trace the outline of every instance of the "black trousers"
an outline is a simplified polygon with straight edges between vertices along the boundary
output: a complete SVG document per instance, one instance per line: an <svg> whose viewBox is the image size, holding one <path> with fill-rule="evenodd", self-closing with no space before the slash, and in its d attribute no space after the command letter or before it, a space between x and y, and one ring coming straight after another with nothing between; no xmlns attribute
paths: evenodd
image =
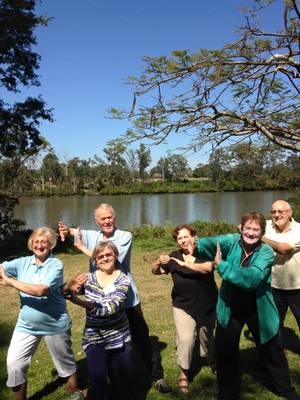
<svg viewBox="0 0 300 400"><path fill-rule="evenodd" d="M218 400L238 400L240 395L240 372L239 345L241 333L244 326L246 324L251 333L259 351L260 355L271 378L274 393L292 400L296 394L291 384L289 373L287 360L281 342L280 336L278 334L264 345L260 345L259 334L259 328L257 315L256 313L245 320L239 319L231 318L228 326L225 330L218 322L216 330L215 349L217 368L217 379L219 392L218 396Z"/></svg>
<svg viewBox="0 0 300 400"><path fill-rule="evenodd" d="M290 308L297 322L299 330L300 328L300 289L294 290L284 290L272 288L272 293L279 313L280 321L280 326L282 330L288 307Z"/></svg>
<svg viewBox="0 0 300 400"><path fill-rule="evenodd" d="M151 375L153 381L163 378L163 374L164 375L160 357L153 347L149 334L149 329L145 320L140 304L125 310L129 323L132 337L132 341L138 350L147 368Z"/></svg>

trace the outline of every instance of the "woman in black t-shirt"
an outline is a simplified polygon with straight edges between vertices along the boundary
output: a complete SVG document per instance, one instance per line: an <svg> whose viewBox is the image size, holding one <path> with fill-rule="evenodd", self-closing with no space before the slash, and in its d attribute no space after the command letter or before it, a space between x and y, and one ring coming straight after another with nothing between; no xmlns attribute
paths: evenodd
<svg viewBox="0 0 300 400"><path fill-rule="evenodd" d="M174 320L176 328L176 349L177 362L180 368L180 373L178 379L178 387L181 392L185 393L189 393L189 373L195 342L195 331L199 339L200 345L200 356L205 357L213 372L215 372L214 353L214 342L213 333L215 325L215 311L217 299L217 289L213 272L213 266L211 262L204 262L190 254L187 243L196 240L196 231L194 227L188 224L184 224L176 227L173 232L173 236L180 248L169 255L162 254L152 266L152 272L157 275L166 274L171 273L174 286L171 295Z"/></svg>

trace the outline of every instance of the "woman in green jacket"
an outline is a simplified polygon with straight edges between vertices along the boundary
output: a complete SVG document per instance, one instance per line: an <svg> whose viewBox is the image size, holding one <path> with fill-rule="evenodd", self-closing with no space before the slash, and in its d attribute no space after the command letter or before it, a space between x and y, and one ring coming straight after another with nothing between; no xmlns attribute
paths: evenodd
<svg viewBox="0 0 300 400"><path fill-rule="evenodd" d="M217 367L217 378L219 391L218 400L238 400L240 391L239 345L241 332L246 323L252 335L265 366L272 380L274 393L289 400L300 400L299 396L291 385L287 361L281 342L279 334L279 315L272 294L270 285L272 264L274 257L274 252L270 246L262 242L261 238L265 234L266 221L263 215L255 212L244 215L241 220L241 234L230 234L198 239L193 254L202 259L215 260L215 266L222 280L217 306L217 322L215 347Z"/></svg>

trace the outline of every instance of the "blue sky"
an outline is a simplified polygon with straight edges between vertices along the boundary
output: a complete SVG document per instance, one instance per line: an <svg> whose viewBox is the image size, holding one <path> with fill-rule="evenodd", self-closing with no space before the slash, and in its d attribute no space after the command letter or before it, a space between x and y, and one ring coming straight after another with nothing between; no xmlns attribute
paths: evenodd
<svg viewBox="0 0 300 400"><path fill-rule="evenodd" d="M39 73L41 77L41 85L35 92L42 95L48 106L54 109L55 123L42 125L41 132L54 148L59 159L64 162L74 157L85 159L92 158L95 154L103 158L102 150L109 140L116 138L130 126L127 121L118 121L105 118L106 110L112 106L130 110L132 99L131 87L124 83L124 79L130 75L139 76L143 66L142 57L168 55L174 50L189 49L194 52L201 48L218 48L235 39L234 30L244 22L240 9L243 5L252 4L251 0L192 0L186 1L174 0L44 0L37 8L37 13L44 13L54 18L46 28L40 28L36 31L38 43L36 50L42 58ZM183 137L178 136L177 141L151 149L152 160L154 165L161 156L165 156L167 150L182 145ZM199 153L187 159L193 168L200 162L205 162L206 158ZM272 18L267 18L267 24L279 19L283 1L278 0L278 15L272 13Z"/></svg>

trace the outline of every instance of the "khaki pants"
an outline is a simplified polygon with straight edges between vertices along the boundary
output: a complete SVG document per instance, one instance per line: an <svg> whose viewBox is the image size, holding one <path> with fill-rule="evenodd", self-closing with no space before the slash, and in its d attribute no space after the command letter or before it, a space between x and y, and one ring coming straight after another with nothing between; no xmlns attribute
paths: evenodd
<svg viewBox="0 0 300 400"><path fill-rule="evenodd" d="M208 362L214 361L214 338L213 334L215 326L215 312L212 313L207 316L203 316L198 323L188 314L184 310L173 307L173 314L176 330L176 350L177 362L180 367L186 370L190 369L195 342L196 337L198 336L200 344L200 356L207 358Z"/></svg>

